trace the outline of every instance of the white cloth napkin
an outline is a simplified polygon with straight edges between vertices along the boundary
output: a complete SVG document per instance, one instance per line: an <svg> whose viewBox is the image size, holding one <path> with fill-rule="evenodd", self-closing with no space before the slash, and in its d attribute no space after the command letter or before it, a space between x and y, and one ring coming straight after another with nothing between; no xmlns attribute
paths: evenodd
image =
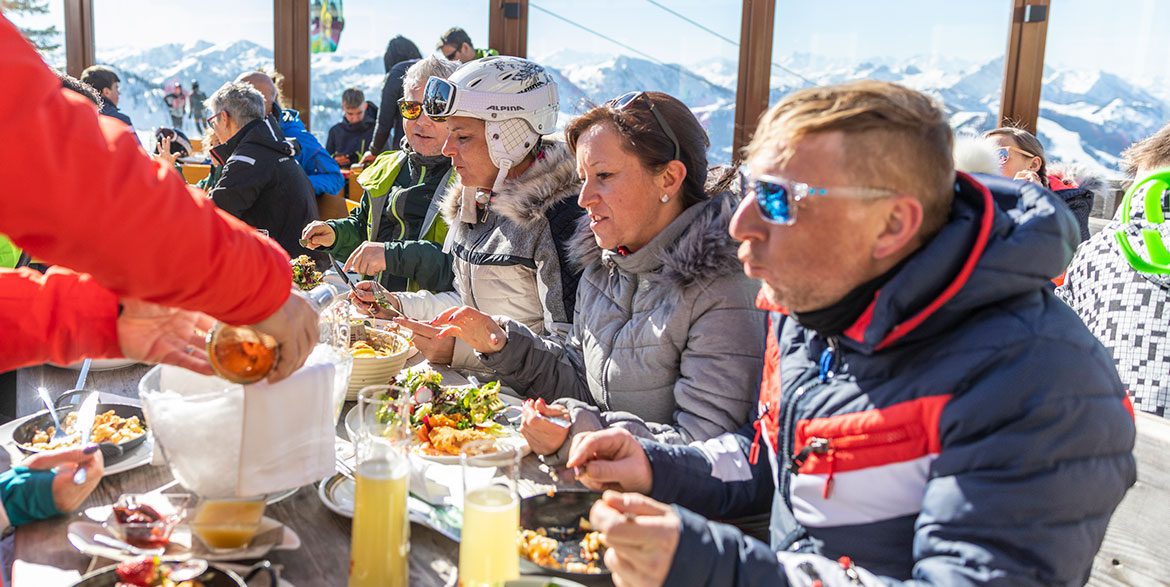
<svg viewBox="0 0 1170 587"><path fill-rule="evenodd" d="M249 386L244 396L244 422L238 491L239 495L256 495L279 492L315 482L334 473L334 422L333 389L335 368L330 364L317 364L304 367L286 379L274 384L262 382Z"/></svg>
<svg viewBox="0 0 1170 587"><path fill-rule="evenodd" d="M245 387L170 366L163 366L159 378L159 391L144 393L143 400L156 440L163 448L172 472L185 488L203 496L249 496L280 492L314 482L333 473L336 406L342 396L337 393L336 367L330 363L308 364L286 379L275 384L262 382Z"/></svg>
<svg viewBox="0 0 1170 587"><path fill-rule="evenodd" d="M78 571L60 569L52 566L36 564L17 559L13 562L12 575L12 581L13 587L61 587L73 585L80 579L81 575Z"/></svg>

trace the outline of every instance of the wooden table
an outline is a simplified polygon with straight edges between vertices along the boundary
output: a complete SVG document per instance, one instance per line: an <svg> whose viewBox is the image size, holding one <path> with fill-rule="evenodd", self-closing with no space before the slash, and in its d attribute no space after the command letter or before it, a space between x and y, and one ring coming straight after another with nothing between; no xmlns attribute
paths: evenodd
<svg viewBox="0 0 1170 587"><path fill-rule="evenodd" d="M266 558L282 568L281 577L299 587L345 585L348 570L351 521L331 512L320 502L315 484L302 488L291 497L269 507L266 514L295 530L302 540L302 547L294 551L272 551ZM80 554L66 540L67 527L79 514L22 526L15 534L15 558L28 562L84 572L91 564L90 557ZM430 528L413 523L411 529L410 586L434 586L451 584L458 560L458 545ZM149 465L105 478L81 509L113 503L121 493L149 491L173 481L168 467L153 467ZM21 369L18 374L18 415L22 417L42 409L34 390L42 385L52 391L53 397L74 386L78 372L47 366ZM138 382L149 367L137 365L116 370L90 373L86 388L136 398ZM545 491L551 486L549 476L539 470L539 460L529 455L522 463L522 476L529 481L526 494ZM345 436L343 426L339 425L339 435ZM101 561L98 567L113 563Z"/></svg>

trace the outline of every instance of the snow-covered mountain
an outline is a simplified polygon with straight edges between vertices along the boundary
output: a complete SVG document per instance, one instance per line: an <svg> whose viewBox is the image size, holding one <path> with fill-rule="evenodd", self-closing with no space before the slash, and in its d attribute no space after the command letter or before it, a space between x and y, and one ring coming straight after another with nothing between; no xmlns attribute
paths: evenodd
<svg viewBox="0 0 1170 587"><path fill-rule="evenodd" d="M1053 159L1075 161L1115 175L1121 150L1148 135L1170 119L1170 85L1148 84L1143 88L1108 72L1045 69L1039 136ZM627 56L616 57L563 49L542 59L560 85L562 123L590 107L632 90L655 90L672 94L687 103L711 136L711 161L730 160L733 135L737 68L734 61L715 58L700 63L664 64ZM953 126L960 132L979 133L997 125L1003 59L974 63L926 56L907 59L876 58L856 63L796 52L773 67L771 102L808 83L827 84L859 79L879 79L898 82L935 96L944 103ZM187 87L196 78L208 94L243 71L272 65L272 51L247 41L216 45L200 41L138 50L107 50L98 59L113 66L123 75L121 107L142 131L170 123L162 101L164 83L177 79ZM384 72L380 53L359 56L313 55L312 118L314 132L323 138L328 128L341 119L340 96L346 87L360 87L371 101L378 103Z"/></svg>

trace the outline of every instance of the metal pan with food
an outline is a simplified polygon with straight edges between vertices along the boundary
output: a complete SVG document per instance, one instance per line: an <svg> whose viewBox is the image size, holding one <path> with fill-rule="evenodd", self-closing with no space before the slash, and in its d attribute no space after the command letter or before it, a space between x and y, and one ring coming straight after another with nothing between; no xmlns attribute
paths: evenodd
<svg viewBox="0 0 1170 587"><path fill-rule="evenodd" d="M590 508L602 496L595 492L573 489L539 494L525 498L521 502L520 513L520 534L518 542L521 557L540 568L540 572L588 583L593 579L611 575L603 560L606 548L601 539L600 533L593 530L588 523Z"/></svg>
<svg viewBox="0 0 1170 587"><path fill-rule="evenodd" d="M98 443L107 465L121 460L128 452L142 444L146 439L148 433L142 408L132 405L109 403L98 403L94 423L89 441ZM54 412L68 436L61 439L53 439L56 426L53 415L47 411L26 420L14 429L12 435L13 440L20 450L29 454L64 448L76 447L81 444L76 420L79 409L76 405L67 405L70 400L80 399L82 394L95 392L73 391L61 395L56 401Z"/></svg>

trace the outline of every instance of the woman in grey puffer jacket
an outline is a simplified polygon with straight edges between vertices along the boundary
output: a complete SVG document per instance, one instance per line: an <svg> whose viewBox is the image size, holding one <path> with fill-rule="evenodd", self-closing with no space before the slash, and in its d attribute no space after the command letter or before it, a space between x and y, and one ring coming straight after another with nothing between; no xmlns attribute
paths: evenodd
<svg viewBox="0 0 1170 587"><path fill-rule="evenodd" d="M523 431L536 452L565 457L573 434L615 425L639 435L677 444L709 439L744 425L757 392L764 348L765 315L753 304L758 286L743 274L727 227L738 201L718 180L706 182L706 134L686 107L666 94L644 93L591 110L569 125L566 135L585 177L579 202L588 211L572 244L571 257L583 265L572 328L566 337L541 337L513 319L495 320L468 307L445 313L435 320L451 335L464 339L508 386L527 397L556 402L526 405ZM546 416L570 417L570 430L554 425ZM679 137L677 154L670 134Z"/></svg>

